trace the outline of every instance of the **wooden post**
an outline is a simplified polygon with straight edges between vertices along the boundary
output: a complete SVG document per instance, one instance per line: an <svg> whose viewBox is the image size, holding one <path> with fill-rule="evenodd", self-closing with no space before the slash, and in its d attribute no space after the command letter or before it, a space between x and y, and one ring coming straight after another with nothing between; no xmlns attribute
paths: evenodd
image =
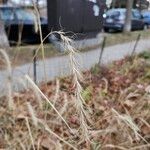
<svg viewBox="0 0 150 150"><path fill-rule="evenodd" d="M132 56L135 54L136 48L140 39L141 35L142 34L138 34L134 47L132 52L131 55Z"/></svg>
<svg viewBox="0 0 150 150"><path fill-rule="evenodd" d="M35 84L37 84L37 55L36 57L37 53L36 55L36 50L33 50L33 76Z"/></svg>
<svg viewBox="0 0 150 150"><path fill-rule="evenodd" d="M101 65L102 56L103 54L106 43L106 41L107 37L104 37L102 44L100 55L98 64Z"/></svg>

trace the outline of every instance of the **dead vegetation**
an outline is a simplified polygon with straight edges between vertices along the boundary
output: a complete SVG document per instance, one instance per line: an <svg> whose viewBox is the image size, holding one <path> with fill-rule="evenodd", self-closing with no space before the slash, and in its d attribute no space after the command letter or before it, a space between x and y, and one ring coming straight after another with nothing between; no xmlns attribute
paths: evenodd
<svg viewBox="0 0 150 150"><path fill-rule="evenodd" d="M20 93L13 93L12 96L15 109L10 109L8 104L7 97L1 98L0 103L0 149L27 149L42 150L62 149L66 150L73 149L98 150L100 149L105 150L142 150L140 149L147 150L150 148L150 94L150 69L149 71L150 63L149 59L144 59L140 57L133 58L127 57L121 60L113 62L110 66L104 67L95 66L89 71L85 72L81 75L78 71L74 57L74 50L70 52L73 70L73 75L69 77L63 78L56 81L51 81L46 84L42 84L39 89L28 76L27 79L31 82L32 88ZM80 80L80 77L84 77L84 80Z"/></svg>
<svg viewBox="0 0 150 150"><path fill-rule="evenodd" d="M0 149L21 150L58 150L101 150L148 150L150 147L150 90L150 80L149 61L139 57L133 58L128 57L122 60L115 62L108 67L103 67L95 66L89 71L81 73L79 68L79 64L76 60L76 50L71 46L72 41L63 35L63 31L59 33L70 58L71 66L72 76L41 84L39 88L28 76L24 76L31 86L31 88L21 92L12 92L10 83L12 78L8 75L8 96L0 98ZM10 72L10 64L4 53L8 70ZM41 36L42 55L44 59L44 56L43 40Z"/></svg>

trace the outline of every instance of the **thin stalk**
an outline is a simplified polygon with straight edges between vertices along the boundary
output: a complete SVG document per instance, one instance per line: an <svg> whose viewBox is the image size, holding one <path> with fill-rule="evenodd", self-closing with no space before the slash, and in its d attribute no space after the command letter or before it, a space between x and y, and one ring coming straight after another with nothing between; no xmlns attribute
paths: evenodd
<svg viewBox="0 0 150 150"><path fill-rule="evenodd" d="M31 130L27 116L25 119L27 128L28 128L29 135L32 143L32 146L33 150L36 150L34 145L34 141Z"/></svg>
<svg viewBox="0 0 150 150"><path fill-rule="evenodd" d="M35 91L36 89L47 102L47 103L51 104L50 105L55 111L62 120L70 130L73 134L73 132L72 129L70 127L63 117L61 115L57 109L55 107L50 101L43 93L38 87L31 79L27 74L25 77L33 87L34 89L35 87Z"/></svg>

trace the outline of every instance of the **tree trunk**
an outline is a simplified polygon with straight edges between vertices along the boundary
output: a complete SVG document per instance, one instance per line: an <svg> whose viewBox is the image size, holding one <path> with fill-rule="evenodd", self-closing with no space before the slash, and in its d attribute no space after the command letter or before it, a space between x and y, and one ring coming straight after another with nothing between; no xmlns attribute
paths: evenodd
<svg viewBox="0 0 150 150"><path fill-rule="evenodd" d="M2 21L0 21L0 48L8 48L9 47L9 43L8 38L5 31L4 25Z"/></svg>
<svg viewBox="0 0 150 150"><path fill-rule="evenodd" d="M131 23L132 16L132 12L133 2L135 0L127 0L126 14L125 24L124 27L123 31L126 32L130 32L131 30L131 25L132 21Z"/></svg>

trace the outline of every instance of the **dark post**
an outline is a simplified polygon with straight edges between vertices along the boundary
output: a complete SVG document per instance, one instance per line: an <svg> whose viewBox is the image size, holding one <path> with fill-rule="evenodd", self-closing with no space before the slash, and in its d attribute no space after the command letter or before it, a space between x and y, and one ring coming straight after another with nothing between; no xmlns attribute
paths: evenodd
<svg viewBox="0 0 150 150"><path fill-rule="evenodd" d="M131 55L132 56L135 54L136 48L140 39L141 35L142 34L138 34L134 47L132 52Z"/></svg>
<svg viewBox="0 0 150 150"><path fill-rule="evenodd" d="M37 63L37 55L36 57L37 53L36 55L36 50L33 50L33 75L35 84L37 84L37 67L36 69Z"/></svg>
<svg viewBox="0 0 150 150"><path fill-rule="evenodd" d="M98 64L101 65L101 62L104 49L106 44L106 39L108 38L104 37L102 44L100 55Z"/></svg>

